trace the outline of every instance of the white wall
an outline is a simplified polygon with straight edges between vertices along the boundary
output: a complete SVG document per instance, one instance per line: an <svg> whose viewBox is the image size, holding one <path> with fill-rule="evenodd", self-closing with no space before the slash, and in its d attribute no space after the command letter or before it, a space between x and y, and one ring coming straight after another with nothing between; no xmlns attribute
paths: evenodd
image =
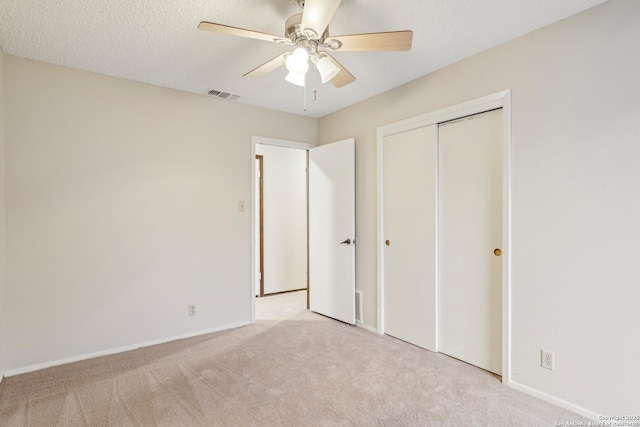
<svg viewBox="0 0 640 427"><path fill-rule="evenodd" d="M263 155L264 257L264 294L307 288L307 231L306 192L306 150L260 144L256 144L256 155Z"/></svg>
<svg viewBox="0 0 640 427"><path fill-rule="evenodd" d="M5 369L12 370L66 358L250 321L250 226L250 209L239 213L238 201L251 201L251 136L256 135L314 143L317 135L316 120L27 60L5 55L6 199L6 324ZM197 316L187 317L187 305L197 304Z"/></svg>
<svg viewBox="0 0 640 427"><path fill-rule="evenodd" d="M369 326L376 326L376 254L376 127L512 88L513 159L512 185L512 379L518 384L596 413L613 415L640 414L640 341L637 337L640 324L640 220L640 97L638 41L640 37L640 2L633 0L612 0L581 14L465 60L321 119L319 125L320 144L355 136L357 159L357 214L358 244L357 288L363 291L365 317ZM540 368L540 348L555 352L555 371Z"/></svg>

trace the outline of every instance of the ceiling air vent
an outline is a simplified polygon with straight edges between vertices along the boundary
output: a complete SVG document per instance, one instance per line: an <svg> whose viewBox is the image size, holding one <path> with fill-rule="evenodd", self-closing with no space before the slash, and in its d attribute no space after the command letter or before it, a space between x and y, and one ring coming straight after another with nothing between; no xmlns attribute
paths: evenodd
<svg viewBox="0 0 640 427"><path fill-rule="evenodd" d="M228 93L228 92L221 91L212 89L210 89L206 91L206 95L215 97L232 101L237 101L240 97L240 95Z"/></svg>

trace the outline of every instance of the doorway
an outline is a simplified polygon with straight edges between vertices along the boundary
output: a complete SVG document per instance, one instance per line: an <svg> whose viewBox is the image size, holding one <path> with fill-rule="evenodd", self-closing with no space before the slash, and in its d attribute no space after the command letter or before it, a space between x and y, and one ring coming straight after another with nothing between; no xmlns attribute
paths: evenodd
<svg viewBox="0 0 640 427"><path fill-rule="evenodd" d="M307 143L254 136L251 142L251 193L253 202L251 205L251 214L252 218L251 223L252 248L251 253L251 290L249 294L251 297L251 321L255 323L256 317L257 300L261 297L256 298L256 290L260 285L260 234L260 219L259 204L260 182L258 178L257 155L262 155L263 169L266 167L268 159L265 159L264 154L259 154L261 148L267 147L272 148L284 148L293 149L305 153L316 144ZM269 298L278 298L279 295L288 295L286 294L276 294L273 296L267 296L260 302L265 302L269 304ZM263 223L267 223L271 220L265 213L263 208L262 219ZM264 187L262 188L263 198L268 198L269 196ZM305 278L302 288L308 287L308 280ZM304 297L304 309L308 308L308 303ZM263 268L265 275L267 273L268 265L264 265ZM303 251L308 258L306 245ZM308 267L305 264L305 276ZM269 287L267 287L265 293L269 293ZM269 172L263 170L263 174ZM305 201L305 212L306 210L306 199ZM305 230L305 240L307 239ZM263 289L262 294L264 294L265 290ZM306 290L301 292L308 293ZM273 305L277 303L272 301Z"/></svg>
<svg viewBox="0 0 640 427"><path fill-rule="evenodd" d="M256 164L256 152L263 156L263 198L264 262L262 276L264 283L261 294L269 294L268 230L272 219L267 208L269 197L268 178L269 174L268 157L263 150L267 147L296 149L306 154L305 179L299 179L298 183L306 186L306 204L303 210L307 212L306 224L306 249L298 251L297 255L306 254L306 268L307 308L319 314L355 325L355 246L357 242L355 231L355 140L352 138L318 147L308 144L253 136L251 154L252 172L251 234L252 238L250 295L251 299L251 321L256 321L256 288L261 275L257 264L259 260L260 220L255 217L259 211L256 192L260 192L259 169ZM282 295L278 291L271 294Z"/></svg>
<svg viewBox="0 0 640 427"><path fill-rule="evenodd" d="M256 231L254 260L256 297L262 298L291 293L304 293L305 305L301 308L306 308L307 272L307 151L303 149L262 144L255 144L255 174L254 227ZM283 306L283 301L297 304L301 297L294 298L279 298L278 307Z"/></svg>

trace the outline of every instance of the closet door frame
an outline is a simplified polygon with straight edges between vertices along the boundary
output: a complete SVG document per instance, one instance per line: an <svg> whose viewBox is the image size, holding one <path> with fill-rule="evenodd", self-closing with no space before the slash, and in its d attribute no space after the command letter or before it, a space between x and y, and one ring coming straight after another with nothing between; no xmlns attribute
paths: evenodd
<svg viewBox="0 0 640 427"><path fill-rule="evenodd" d="M377 236L376 240L377 266L377 333L385 334L384 321L384 258L383 163L383 143L385 137L417 128L436 124L496 109L502 107L503 145L503 173L502 264L502 382L510 385L511 369L510 357L511 349L511 90L505 90L500 92L439 110L377 128ZM438 318L438 284L435 288L436 296L434 310L436 319ZM438 339L438 326L436 321L436 352Z"/></svg>

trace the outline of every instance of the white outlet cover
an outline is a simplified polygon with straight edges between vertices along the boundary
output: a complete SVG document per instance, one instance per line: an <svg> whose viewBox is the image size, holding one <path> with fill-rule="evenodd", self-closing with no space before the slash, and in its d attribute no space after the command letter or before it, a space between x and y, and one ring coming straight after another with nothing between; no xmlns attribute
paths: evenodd
<svg viewBox="0 0 640 427"><path fill-rule="evenodd" d="M544 350L541 350L541 366L544 368L552 370L554 369L554 356L552 352L548 352Z"/></svg>

